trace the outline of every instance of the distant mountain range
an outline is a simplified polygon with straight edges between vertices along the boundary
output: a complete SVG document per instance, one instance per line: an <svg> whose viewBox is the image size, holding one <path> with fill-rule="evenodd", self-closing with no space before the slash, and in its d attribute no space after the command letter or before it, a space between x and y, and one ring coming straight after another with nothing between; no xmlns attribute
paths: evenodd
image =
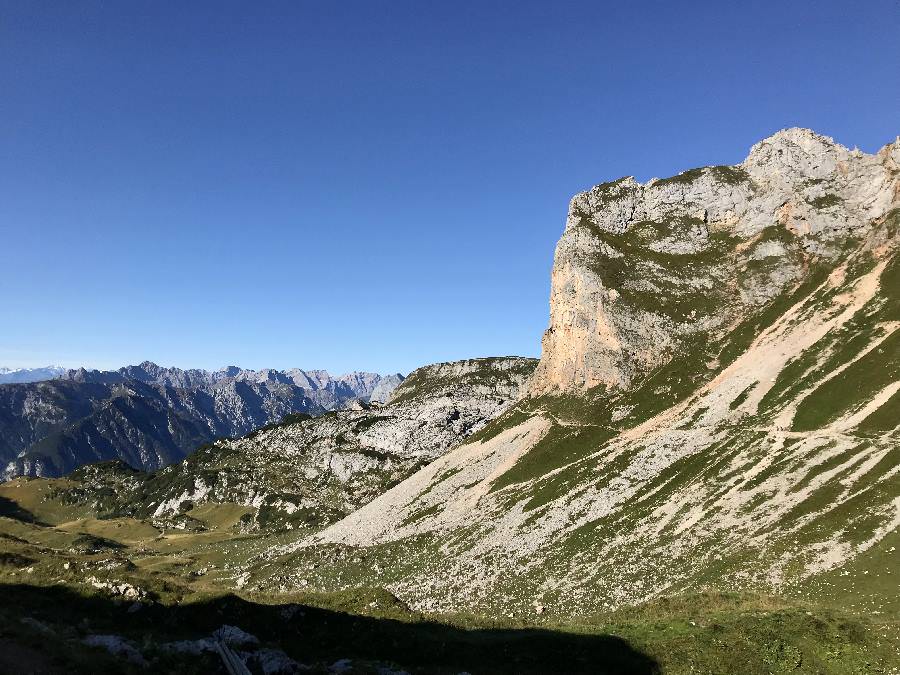
<svg viewBox="0 0 900 675"><path fill-rule="evenodd" d="M317 414L342 407L353 400L383 402L404 378L398 374L386 376L361 371L335 377L322 370L247 370L232 366L216 371L160 367L150 361L112 371L78 369L65 371L56 378L39 382L0 385L0 461L6 466L1 475L7 478L19 475L59 476L89 462L119 459L137 468L153 470L179 460L199 446L219 438L241 436L258 427L276 422L293 413Z"/></svg>
<svg viewBox="0 0 900 675"><path fill-rule="evenodd" d="M34 368L10 368L0 367L0 384L13 383L28 383L53 379L65 373L66 369L60 366L55 366L51 365L49 366Z"/></svg>
<svg viewBox="0 0 900 675"><path fill-rule="evenodd" d="M330 410L351 399L362 399L366 401L384 402L396 386L404 379L400 374L384 376L376 373L356 371L336 377L323 370L304 370L296 368L285 370L268 369L252 370L231 365L216 371L163 367L147 360L138 365L126 366L114 371L89 370L84 368L63 371L58 378L63 380L86 383L117 384L132 380L148 384L187 389L203 387L212 387L224 382L241 382L250 384L269 385L283 384L295 386L308 391L311 399L325 410Z"/></svg>
<svg viewBox="0 0 900 675"><path fill-rule="evenodd" d="M312 417L297 413L281 422L255 430L243 438L213 442L157 473L134 472L116 461L86 466L66 476L73 484L61 498L76 503L85 492L103 509L104 517L134 516L150 519L162 526L196 528L201 524L186 512L225 502L241 505L246 514L240 525L243 531L313 528L339 520L481 429L491 419L502 413L519 398L538 360L511 356L428 365L411 372L384 406L373 406L360 402L334 413Z"/></svg>

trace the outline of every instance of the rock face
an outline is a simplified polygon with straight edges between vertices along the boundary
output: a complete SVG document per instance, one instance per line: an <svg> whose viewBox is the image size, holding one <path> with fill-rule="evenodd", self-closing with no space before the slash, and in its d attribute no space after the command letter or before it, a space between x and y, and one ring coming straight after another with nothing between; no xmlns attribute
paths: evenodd
<svg viewBox="0 0 900 675"><path fill-rule="evenodd" d="M341 574L315 567L317 551L350 549L367 562L354 570L354 584L385 586L416 609L531 613L536 603L568 616L706 588L761 591L846 603L870 612L900 611L900 604L878 575L895 566L900 509L900 197L900 141L871 156L848 150L808 131L793 129L764 140L738 167L706 167L640 186L629 178L596 187L574 199L554 264L550 327L528 395L476 435L337 523L291 548L271 550L283 559L279 577L330 591L342 587ZM387 578L366 570L387 569L399 558L404 564ZM248 585L267 583L263 574Z"/></svg>
<svg viewBox="0 0 900 675"><path fill-rule="evenodd" d="M802 277L812 256L836 257L847 238L862 234L873 220L886 214L899 197L900 141L887 146L874 156L850 150L808 130L789 128L755 145L742 165L698 168L674 177L640 184L631 177L600 185L572 198L563 236L557 246L551 282L550 325L543 338L542 359L532 385L533 394L590 389L597 386L628 387L637 376L663 364L683 343L706 335L719 336Z"/></svg>
<svg viewBox="0 0 900 675"><path fill-rule="evenodd" d="M201 448L182 461L137 481L119 465L80 469L71 479L92 485L91 494L121 493L121 498L105 505L106 513L137 515L163 521L182 518L185 511L209 502L247 506L244 528L315 528L340 519L472 435L517 400L536 364L536 359L505 357L437 364L415 370L395 391L386 406L369 405L357 399L354 408L316 416L292 415L285 422L264 427L243 438L221 441ZM85 495L76 494L71 501L85 501ZM123 474L131 481L124 490Z"/></svg>
<svg viewBox="0 0 900 675"><path fill-rule="evenodd" d="M368 400L378 387L378 396L383 397L403 378L398 375L386 377L371 373L351 373L334 379L326 371L249 371L233 367L214 372L165 368L146 362L114 371L70 370L58 379L37 383L0 386L0 460L8 463L2 475L6 480L16 475L58 476L89 462L120 459L137 468L153 470L179 460L200 445L222 437L240 436L262 425L277 422L291 413L304 412L317 414L341 406L351 400Z"/></svg>

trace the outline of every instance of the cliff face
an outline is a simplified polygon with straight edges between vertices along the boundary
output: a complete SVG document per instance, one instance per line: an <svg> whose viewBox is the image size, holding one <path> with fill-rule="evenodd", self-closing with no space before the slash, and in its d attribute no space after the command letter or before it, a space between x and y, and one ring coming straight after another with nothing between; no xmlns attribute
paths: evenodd
<svg viewBox="0 0 900 675"><path fill-rule="evenodd" d="M847 239L861 234L872 220L881 217L897 204L900 193L900 139L874 155L850 150L806 129L788 129L756 144L742 165L698 168L673 177L640 184L630 177L599 185L572 198L564 232L557 246L551 282L550 325L543 337L542 357L530 389L532 394L591 389L599 385L623 389L632 386L638 377L665 363L686 341L720 337L743 318L804 277L812 259L832 259L839 255Z"/></svg>

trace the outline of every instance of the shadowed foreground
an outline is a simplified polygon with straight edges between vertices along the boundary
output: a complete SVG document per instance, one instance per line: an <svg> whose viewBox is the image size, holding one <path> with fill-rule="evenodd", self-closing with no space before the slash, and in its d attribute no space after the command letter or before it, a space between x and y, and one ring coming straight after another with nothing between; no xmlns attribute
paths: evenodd
<svg viewBox="0 0 900 675"><path fill-rule="evenodd" d="M213 654L189 655L168 653L160 646L168 641L205 639L223 624L237 626L259 638L259 649L278 648L299 663L325 673L337 660L351 659L350 672L374 672L387 664L414 673L549 673L624 673L649 674L661 672L653 660L632 648L625 640L614 636L578 634L541 629L464 629L430 621L412 622L398 619L366 617L303 605L270 605L252 602L231 595L173 606L148 603L135 612L131 603L118 603L101 596L85 596L67 588L4 584L0 589L2 625L0 632L0 671L12 673L33 672L137 672L144 668L81 643L86 635L119 635L135 645L153 668L165 672L223 672L219 658Z"/></svg>

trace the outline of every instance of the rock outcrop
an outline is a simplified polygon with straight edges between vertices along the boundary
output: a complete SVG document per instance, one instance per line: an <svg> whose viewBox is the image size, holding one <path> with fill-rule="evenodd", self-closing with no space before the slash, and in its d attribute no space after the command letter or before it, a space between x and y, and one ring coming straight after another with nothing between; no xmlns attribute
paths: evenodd
<svg viewBox="0 0 900 675"><path fill-rule="evenodd" d="M787 129L755 145L741 165L707 167L641 184L629 177L597 186L572 198L563 235L557 246L551 282L550 325L543 338L542 358L531 387L532 394L592 389L598 385L629 388L637 377L661 365L688 340L719 336L802 277L812 257L835 258L848 238L864 233L871 221L885 215L897 202L900 194L900 140L871 155L848 149L806 129Z"/></svg>

